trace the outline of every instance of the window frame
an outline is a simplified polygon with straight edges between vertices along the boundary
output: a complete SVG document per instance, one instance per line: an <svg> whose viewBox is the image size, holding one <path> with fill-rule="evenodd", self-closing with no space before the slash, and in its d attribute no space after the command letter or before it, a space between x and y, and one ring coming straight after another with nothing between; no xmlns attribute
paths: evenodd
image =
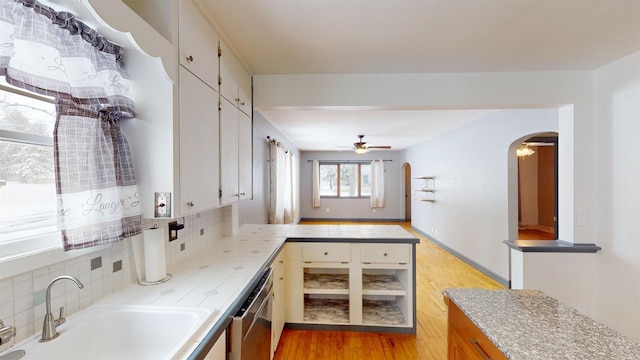
<svg viewBox="0 0 640 360"><path fill-rule="evenodd" d="M54 230L50 229L32 236L26 236L12 240L0 242L0 269L2 269L2 279L8 273L14 273L17 268L23 270L25 266L19 266L20 262L15 262L24 259L36 254L41 254L48 253L50 258L52 254L51 251L56 252L62 251L62 247L61 234L59 229ZM43 146L53 148L53 133L51 137L8 130L0 129L0 141L17 144ZM53 98L27 91L10 85L3 81L0 84L0 91L8 92L40 101L55 105L56 101ZM53 258L68 258L65 256L53 256Z"/></svg>
<svg viewBox="0 0 640 360"><path fill-rule="evenodd" d="M320 199L369 199L371 195L362 195L362 165L368 165L372 164L368 161L324 161L319 162L320 170L324 166L336 165L337 169L336 171L338 182L337 180L337 184L336 195L324 195L320 194ZM358 192L357 196L341 196L340 193L341 182L340 179L340 169L341 165L357 165L357 174ZM322 184L322 181L319 182Z"/></svg>

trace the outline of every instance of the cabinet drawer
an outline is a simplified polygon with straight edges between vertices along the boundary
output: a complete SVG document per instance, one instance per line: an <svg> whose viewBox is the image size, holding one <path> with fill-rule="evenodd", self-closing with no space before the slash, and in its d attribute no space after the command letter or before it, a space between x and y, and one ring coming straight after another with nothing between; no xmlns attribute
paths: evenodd
<svg viewBox="0 0 640 360"><path fill-rule="evenodd" d="M408 264L411 260L411 244L361 244L361 262L366 263L397 263Z"/></svg>
<svg viewBox="0 0 640 360"><path fill-rule="evenodd" d="M350 243L306 243L302 245L302 260L305 262L350 262Z"/></svg>
<svg viewBox="0 0 640 360"><path fill-rule="evenodd" d="M449 341L456 344L449 344L449 351L455 351L449 354L449 359L454 358L456 348L466 354L467 358L474 359L483 359L488 358L496 360L508 359L505 356L471 320L451 301L447 299L448 303L448 321Z"/></svg>

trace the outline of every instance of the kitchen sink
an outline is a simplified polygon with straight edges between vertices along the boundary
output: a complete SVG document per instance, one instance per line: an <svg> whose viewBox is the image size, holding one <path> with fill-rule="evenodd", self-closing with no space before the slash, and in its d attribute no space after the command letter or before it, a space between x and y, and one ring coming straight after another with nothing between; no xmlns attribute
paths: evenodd
<svg viewBox="0 0 640 360"><path fill-rule="evenodd" d="M194 343L197 331L208 324L207 320L211 312L205 309L195 308L95 305L68 318L66 322L58 327L59 337L44 343L39 342L39 335L22 344L18 344L15 348L27 351L22 360L37 359L64 359L68 360L107 359L172 359Z"/></svg>

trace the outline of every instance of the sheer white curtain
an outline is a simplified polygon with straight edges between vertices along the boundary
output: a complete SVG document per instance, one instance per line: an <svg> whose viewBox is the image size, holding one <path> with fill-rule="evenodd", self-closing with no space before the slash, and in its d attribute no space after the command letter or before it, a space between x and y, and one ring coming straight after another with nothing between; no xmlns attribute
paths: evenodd
<svg viewBox="0 0 640 360"><path fill-rule="evenodd" d="M285 169L283 183L284 181L284 194L283 198L284 214L284 224L293 223L293 202L292 204L293 196L293 185L292 187L293 179L292 177L293 173L293 160L292 153L286 151L285 156L285 162L284 167Z"/></svg>
<svg viewBox="0 0 640 360"><path fill-rule="evenodd" d="M282 144L274 140L270 141L270 205L269 214L269 223L274 224L280 224L284 223L284 184L285 160L284 162L285 154L284 149Z"/></svg>
<svg viewBox="0 0 640 360"><path fill-rule="evenodd" d="M371 208L379 208L384 207L384 160L373 160L371 163L371 194L370 198Z"/></svg>
<svg viewBox="0 0 640 360"><path fill-rule="evenodd" d="M312 165L312 205L314 208L318 208L321 206L320 203L320 168L318 160L313 160Z"/></svg>
<svg viewBox="0 0 640 360"><path fill-rule="evenodd" d="M298 217L299 209L298 210L299 202L298 197L299 187L299 175L300 161L299 157L292 153L291 152L292 164L292 175L291 173L292 179L291 186L292 186L291 190L292 196L292 222Z"/></svg>
<svg viewBox="0 0 640 360"><path fill-rule="evenodd" d="M296 159L295 155L291 152L285 152L283 145L275 140L270 140L269 144L270 164L270 194L269 223L274 224L283 224L292 223L297 217L298 210L297 205L297 192L298 175Z"/></svg>

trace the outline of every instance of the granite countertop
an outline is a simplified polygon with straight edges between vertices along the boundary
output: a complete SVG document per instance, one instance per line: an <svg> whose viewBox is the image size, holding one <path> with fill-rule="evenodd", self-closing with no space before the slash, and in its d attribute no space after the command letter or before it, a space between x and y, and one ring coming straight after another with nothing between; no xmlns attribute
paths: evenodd
<svg viewBox="0 0 640 360"><path fill-rule="evenodd" d="M462 310L509 359L522 360L573 359L606 360L640 359L640 344L601 324L540 291L534 290L505 290L465 289L449 288L443 293Z"/></svg>

